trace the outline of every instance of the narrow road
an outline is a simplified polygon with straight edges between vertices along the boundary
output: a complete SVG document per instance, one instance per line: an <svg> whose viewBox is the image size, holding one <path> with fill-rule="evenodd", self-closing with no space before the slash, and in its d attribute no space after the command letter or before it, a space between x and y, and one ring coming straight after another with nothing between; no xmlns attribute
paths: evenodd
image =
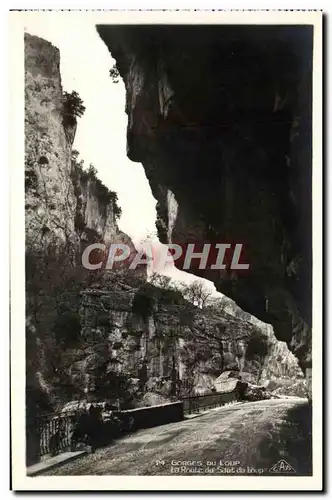
<svg viewBox="0 0 332 500"><path fill-rule="evenodd" d="M242 475L277 474L310 475L311 471L311 409L306 399L292 399L272 400L247 403L239 403L216 409L202 415L176 423L139 431L116 440L109 446L98 450L93 454L85 456L48 473L45 475L207 475ZM270 469L282 459L282 461L271 473Z"/></svg>

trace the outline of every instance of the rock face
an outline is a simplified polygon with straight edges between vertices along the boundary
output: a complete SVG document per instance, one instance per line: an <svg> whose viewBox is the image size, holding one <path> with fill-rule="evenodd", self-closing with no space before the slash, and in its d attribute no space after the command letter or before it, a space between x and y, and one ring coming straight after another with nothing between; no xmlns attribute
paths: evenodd
<svg viewBox="0 0 332 500"><path fill-rule="evenodd" d="M303 381L297 362L284 343L277 341L270 326L251 323L245 314L241 319L238 310L229 314L212 307L201 311L185 301L180 293L167 293L146 284L146 270L144 265L136 276L122 271L118 274L107 273L97 276L84 270L80 262L81 253L87 244L98 241L106 243L123 242L132 246L132 253L137 252L129 237L119 230L116 220L116 197L92 174L83 170L73 158L72 146L77 125L64 114L63 97L59 67L59 51L48 42L26 34L25 39L25 130L26 218L27 378L28 410L35 412L58 406L69 400L88 396L92 398L117 398L121 393L123 402L129 405L162 403L174 397L211 390L214 381L223 370L237 370L255 383L275 383L275 390L280 389L279 379ZM171 193L167 197L170 210L170 236L178 230L177 201Z"/></svg>
<svg viewBox="0 0 332 500"><path fill-rule="evenodd" d="M242 242L250 271L237 275L229 271L191 270L215 282L218 290L236 301L239 306L264 321L272 324L277 338L286 342L297 357L303 371L310 371L311 361L311 88L312 62L312 30L310 26L112 26L100 25L96 28L113 56L126 87L128 123L127 139L129 159L143 164L154 195L157 200L159 238L163 242Z"/></svg>
<svg viewBox="0 0 332 500"><path fill-rule="evenodd" d="M25 141L26 231L27 244L31 246L36 240L40 244L40 238L49 240L52 235L59 242L65 242L70 237L76 236L74 227L76 203L73 184L68 182L71 172L71 150L73 139L72 129L70 134L64 125L62 106L63 93L60 76L60 57L58 49L48 42L25 33Z"/></svg>
<svg viewBox="0 0 332 500"><path fill-rule="evenodd" d="M90 243L98 241L108 244L113 242L126 243L132 247L132 252L136 253L135 247L128 236L119 230L116 219L116 200L110 191L97 179L96 175L83 170L73 159L72 148L76 127L76 117L68 117L64 110L64 97L61 83L59 50L50 43L37 37L25 34L25 208L26 242L27 389L31 403L41 404L44 395L51 397L54 391L54 386L59 380L58 374L61 370L61 351L65 345L74 341L80 329L78 313L80 289L95 279L95 274L86 272L81 263L82 250ZM143 276L146 270L141 267L140 272Z"/></svg>
<svg viewBox="0 0 332 500"><path fill-rule="evenodd" d="M57 246L68 243L76 250L80 244L101 240L107 244L113 241L129 241L128 237L118 230L114 209L114 204L107 199L107 190L96 177L82 171L72 159L72 148L77 124L74 116L70 121L64 112L62 87L60 73L60 51L50 43L37 37L25 34L25 170L26 202L25 206L26 220L26 236L28 248L32 248L35 243L39 247L53 243Z"/></svg>
<svg viewBox="0 0 332 500"><path fill-rule="evenodd" d="M106 388L104 397L111 394L110 384L107 380L111 373L129 378L128 399L121 402L135 405L146 402L153 394L164 400L196 394L211 392L215 381L222 371L232 370L240 374L244 380L259 384L271 385L273 390L284 387L283 380L289 386L296 381L304 393L305 381L296 359L284 343L276 340L271 326L262 324L258 326L247 321L238 319L213 307L199 309L186 301L179 293L159 290L152 287L122 288L119 283L108 288L98 286L82 291L81 316L81 353L89 349L89 363L82 369L79 351L70 360L72 374L76 373L78 387L84 386L92 398L101 397L100 387Z"/></svg>

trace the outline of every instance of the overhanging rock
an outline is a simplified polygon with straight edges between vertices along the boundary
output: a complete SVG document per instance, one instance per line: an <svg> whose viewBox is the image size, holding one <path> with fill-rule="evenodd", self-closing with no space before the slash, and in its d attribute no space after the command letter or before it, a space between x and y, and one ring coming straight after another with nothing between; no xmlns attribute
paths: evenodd
<svg viewBox="0 0 332 500"><path fill-rule="evenodd" d="M126 88L126 111L128 115L127 145L129 158L143 164L153 193L157 200L159 238L163 242L243 242L251 272L240 274L208 270L194 271L214 282L218 290L235 300L239 306L262 320L273 324L277 338L287 342L299 360L302 369L310 371L311 363L311 91L312 65L312 28L308 26L112 26L100 25L96 28L115 59ZM175 218L170 201L177 204Z"/></svg>

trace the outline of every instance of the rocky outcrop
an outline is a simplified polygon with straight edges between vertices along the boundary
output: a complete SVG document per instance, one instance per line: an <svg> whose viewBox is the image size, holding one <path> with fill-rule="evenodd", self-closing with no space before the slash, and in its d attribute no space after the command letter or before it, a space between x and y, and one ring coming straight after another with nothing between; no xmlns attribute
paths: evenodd
<svg viewBox="0 0 332 500"><path fill-rule="evenodd" d="M277 341L270 325L256 325L228 314L213 306L200 309L189 303L177 292L154 289L148 285L130 289L127 285L118 281L116 286L98 286L82 291L81 316L81 346L68 361L68 371L75 380L76 387L85 387L85 392L93 399L104 397L114 397L114 378L127 377L127 385L121 396L121 404L137 405L148 400L161 400L211 392L215 381L222 371L233 370L245 380L257 384L273 385L273 390L283 385L278 379L305 385L302 373L294 356L288 349L285 343ZM85 358L82 367L81 352L89 353Z"/></svg>
<svg viewBox="0 0 332 500"><path fill-rule="evenodd" d="M70 237L75 239L74 216L76 205L76 200L72 183L68 182L71 172L71 161L72 135L68 136L63 120L62 104L63 94L60 75L60 57L58 49L48 42L25 33L25 183L26 193L25 202L26 224L26 240L29 247L35 244L39 245L54 238L58 244L65 243Z"/></svg>
<svg viewBox="0 0 332 500"><path fill-rule="evenodd" d="M42 405L54 396L54 388L59 381L62 360L61 352L65 346L73 344L80 330L78 311L80 289L97 278L95 272L88 273L81 264L82 251L89 243L99 241L108 244L113 242L130 244L133 254L137 251L128 236L120 231L117 225L118 208L116 194L106 188L91 170L83 170L73 156L72 148L77 124L75 116L67 117L64 106L64 96L61 83L59 50L50 43L37 37L25 33L25 216L26 238L26 297L27 333L27 384L28 398L32 405ZM59 392L64 393L68 390L64 385ZM143 276L146 269L141 266L140 272Z"/></svg>
<svg viewBox="0 0 332 500"><path fill-rule="evenodd" d="M109 196L109 190L103 186L96 176L82 170L72 158L72 148L77 124L75 116L69 120L64 111L63 96L60 73L60 51L50 43L37 37L25 33L25 179L26 195L25 202L26 224L26 239L28 248L46 246L52 244L56 246L69 245L75 251L86 242L98 240L108 243L115 241L130 241L118 228L115 213L115 204Z"/></svg>
<svg viewBox="0 0 332 500"><path fill-rule="evenodd" d="M250 262L250 271L239 275L234 272L192 269L191 271L213 281L221 292L235 300L240 307L273 326L277 338L286 342L297 357L304 372L311 369L311 121L312 27L308 26L112 26L100 25L96 28L113 56L126 87L126 111L128 115L127 145L129 158L143 164L154 195L157 200L159 238L163 242L239 242L244 245L246 262Z"/></svg>

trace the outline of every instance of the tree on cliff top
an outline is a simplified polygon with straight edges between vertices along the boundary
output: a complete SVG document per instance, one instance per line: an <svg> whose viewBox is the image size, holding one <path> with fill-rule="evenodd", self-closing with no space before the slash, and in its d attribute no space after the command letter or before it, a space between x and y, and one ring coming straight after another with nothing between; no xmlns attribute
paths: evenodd
<svg viewBox="0 0 332 500"><path fill-rule="evenodd" d="M191 302L196 306L201 309L206 307L209 303L210 298L212 293L202 281L196 280L188 284L183 283L181 286L181 290L185 298Z"/></svg>
<svg viewBox="0 0 332 500"><path fill-rule="evenodd" d="M79 95L76 91L71 91L73 92L69 93L65 91L63 95L63 102L64 114L73 117L73 118L82 117L86 109L83 103L83 101Z"/></svg>

